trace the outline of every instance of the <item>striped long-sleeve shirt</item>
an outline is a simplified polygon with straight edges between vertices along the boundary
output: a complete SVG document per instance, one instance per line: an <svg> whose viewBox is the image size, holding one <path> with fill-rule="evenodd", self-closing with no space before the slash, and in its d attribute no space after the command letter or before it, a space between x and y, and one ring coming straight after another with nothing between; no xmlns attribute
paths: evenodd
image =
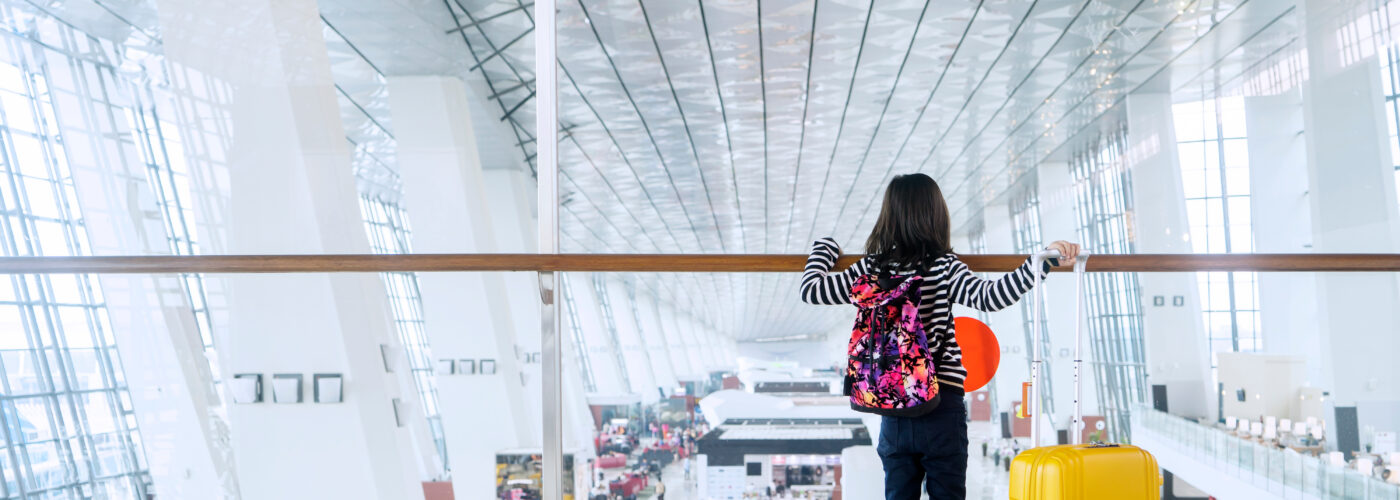
<svg viewBox="0 0 1400 500"><path fill-rule="evenodd" d="M954 336L952 302L988 312L1001 310L1011 305L1032 288L1034 277L1029 259L1014 271L996 280L987 280L977 276L954 254L945 254L923 268L897 267L892 272L900 275L918 273L921 277L919 314L927 335L930 355L935 357L940 384L961 390L967 373L962 364L962 353ZM822 305L850 304L850 289L858 276L881 271L870 257L863 258L845 271L837 273L830 272L840 253L839 245L831 237L815 241L806 265L801 287L801 295L804 302ZM1051 265L1047 262L1042 270L1042 280Z"/></svg>

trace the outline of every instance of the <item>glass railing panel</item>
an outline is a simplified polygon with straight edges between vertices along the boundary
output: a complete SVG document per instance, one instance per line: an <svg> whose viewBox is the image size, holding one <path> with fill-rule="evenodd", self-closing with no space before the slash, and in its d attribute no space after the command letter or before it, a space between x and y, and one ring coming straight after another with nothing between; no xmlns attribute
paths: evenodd
<svg viewBox="0 0 1400 500"><path fill-rule="evenodd" d="M1315 496L1319 496L1323 493L1322 482L1322 471L1321 464L1315 460L1304 460L1302 463L1302 472L1301 476L1302 490L1305 495Z"/></svg>
<svg viewBox="0 0 1400 500"><path fill-rule="evenodd" d="M1345 489L1345 494L1344 498L1347 500L1362 500L1366 498L1366 477L1355 471L1348 470L1344 473Z"/></svg>
<svg viewBox="0 0 1400 500"><path fill-rule="evenodd" d="M1283 459L1282 473L1283 477L1283 484L1289 488L1300 490L1303 488L1303 478L1302 457L1295 453L1283 452Z"/></svg>
<svg viewBox="0 0 1400 500"><path fill-rule="evenodd" d="M1271 485L1277 486L1277 490L1271 487L1270 492L1274 492L1283 493L1285 482L1284 469L1287 468L1287 461L1288 457L1281 451L1276 448L1273 450L1268 450L1268 475Z"/></svg>
<svg viewBox="0 0 1400 500"><path fill-rule="evenodd" d="M1344 498L1345 494L1344 469L1337 467L1328 466L1325 470L1324 476L1325 482L1325 494L1333 498Z"/></svg>

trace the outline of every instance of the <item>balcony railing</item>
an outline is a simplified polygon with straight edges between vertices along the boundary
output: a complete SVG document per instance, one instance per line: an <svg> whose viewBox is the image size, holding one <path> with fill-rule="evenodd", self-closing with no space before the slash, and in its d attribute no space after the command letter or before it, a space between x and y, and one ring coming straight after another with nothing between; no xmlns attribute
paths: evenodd
<svg viewBox="0 0 1400 500"><path fill-rule="evenodd" d="M410 254L381 255L361 254L323 254L311 255L93 256L71 257L0 257L0 274L77 273L257 273L511 271L576 272L802 272L807 255L739 254ZM1125 255L1095 255L1088 261L1087 272L1190 272L1219 271L1292 272L1331 272L1400 271L1400 254L1133 254ZM1028 255L964 255L959 257L975 272L1010 272L1023 263ZM837 268L845 268L862 256L847 255L838 260Z"/></svg>
<svg viewBox="0 0 1400 500"><path fill-rule="evenodd" d="M1184 454L1219 473L1228 474L1258 489L1266 491L1277 498L1309 498L1374 500L1400 500L1400 487L1363 474L1354 469L1330 465L1315 457L1266 446L1231 435L1227 431L1156 410L1144 405L1137 405L1131 413L1134 428L1150 430L1156 437L1173 445L1176 452Z"/></svg>

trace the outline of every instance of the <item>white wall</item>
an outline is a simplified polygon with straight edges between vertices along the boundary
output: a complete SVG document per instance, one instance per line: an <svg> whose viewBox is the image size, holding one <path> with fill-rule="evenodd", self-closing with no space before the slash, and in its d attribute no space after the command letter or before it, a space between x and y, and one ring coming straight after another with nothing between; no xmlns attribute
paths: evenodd
<svg viewBox="0 0 1400 500"><path fill-rule="evenodd" d="M1304 376L1304 359L1292 356L1254 353L1218 353L1219 379L1225 390L1223 409L1224 415L1245 419L1256 420L1269 416L1285 419L1300 420L1299 392ZM1240 389L1245 391L1245 401L1239 401L1237 393Z"/></svg>
<svg viewBox="0 0 1400 500"><path fill-rule="evenodd" d="M1148 381L1150 385L1163 384L1168 386L1169 408L1173 414L1185 416L1214 416L1217 403L1216 390L1212 388L1196 273L1140 273ZM1127 163L1132 175L1136 249L1140 253L1192 253L1187 219L1169 94L1139 93L1130 95L1127 101L1128 130ZM1184 297L1184 306L1173 306L1173 297ZM1153 300L1157 295L1164 298L1165 306L1155 306Z"/></svg>
<svg viewBox="0 0 1400 500"><path fill-rule="evenodd" d="M1305 253L1312 250L1311 218L1301 89L1294 89L1278 95L1244 98L1250 162L1251 209L1255 251L1262 253ZM1315 358L1307 363L1305 381L1319 386L1323 379L1323 364L1315 355L1322 350L1317 309L1317 275L1313 273L1258 273L1258 283L1261 336L1265 352Z"/></svg>
<svg viewBox="0 0 1400 500"><path fill-rule="evenodd" d="M1300 20L1304 18L1308 56L1309 80L1303 85L1313 249L1318 252L1394 252L1400 248L1400 226L1388 136L1381 105L1383 101L1378 63L1373 55L1347 65L1335 30L1352 20L1327 0L1301 0ZM1400 363L1395 363L1394 353L1400 352L1400 318L1400 294L1394 274L1370 273L1320 273L1316 282L1319 307L1319 331L1325 338L1320 359L1325 363L1323 385L1330 388L1338 407L1365 401L1400 401Z"/></svg>

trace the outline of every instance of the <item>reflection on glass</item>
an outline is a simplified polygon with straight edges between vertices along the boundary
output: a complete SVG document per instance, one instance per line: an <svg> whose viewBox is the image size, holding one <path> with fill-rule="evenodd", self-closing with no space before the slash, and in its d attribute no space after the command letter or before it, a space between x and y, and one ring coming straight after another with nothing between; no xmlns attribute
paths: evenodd
<svg viewBox="0 0 1400 500"><path fill-rule="evenodd" d="M1243 96L1217 97L1212 99L1174 104L1172 113L1177 135L1180 166L1193 250L1197 253L1248 253L1253 251L1249 182L1249 166ZM1211 366L1216 366L1215 352L1254 352L1261 348L1258 333L1257 290L1254 273L1226 272L1198 272L1204 323L1212 357Z"/></svg>
<svg viewBox="0 0 1400 500"><path fill-rule="evenodd" d="M4 376L0 394L0 455L6 456L2 491L9 495L130 498L144 496L149 487L144 454L103 299L93 277L84 275L11 275L0 309L0 358ZM131 125L113 95L127 95L108 61L117 59L116 46L84 35L46 16L34 16L6 4L0 6L0 22L9 33L0 42L0 203L0 239L7 256L61 256L91 254L72 179L75 168L111 167L125 161L120 136ZM118 157L93 158L94 153L109 150Z"/></svg>

